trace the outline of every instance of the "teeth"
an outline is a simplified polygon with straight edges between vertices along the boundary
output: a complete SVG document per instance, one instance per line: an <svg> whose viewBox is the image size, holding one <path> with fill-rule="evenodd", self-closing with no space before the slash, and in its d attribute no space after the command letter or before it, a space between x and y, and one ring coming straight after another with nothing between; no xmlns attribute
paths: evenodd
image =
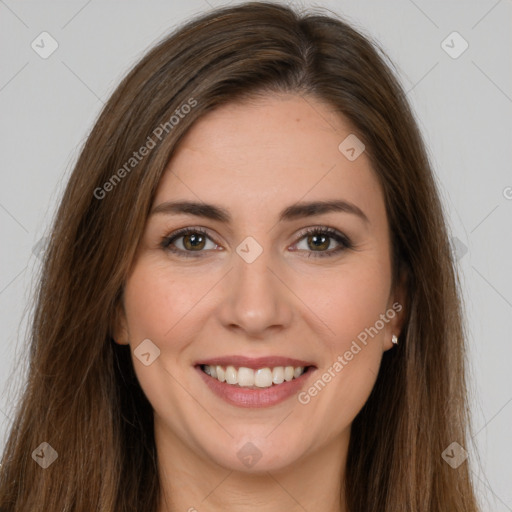
<svg viewBox="0 0 512 512"><path fill-rule="evenodd" d="M263 368L261 369L257 369L254 373L254 386L263 388L268 387L272 385L272 371L268 368Z"/></svg>
<svg viewBox="0 0 512 512"><path fill-rule="evenodd" d="M246 367L241 367L238 371L237 377L235 383L236 383L243 387L246 386L255 386L255 374L254 370Z"/></svg>
<svg viewBox="0 0 512 512"><path fill-rule="evenodd" d="M245 367L241 367L237 370L234 366L230 365L225 368L221 366L202 365L201 367L205 373L218 380L233 385L238 385L239 387L260 388L264 388L290 381L301 376L304 373L305 367L282 366L273 368L266 367L255 370Z"/></svg>
<svg viewBox="0 0 512 512"><path fill-rule="evenodd" d="M285 372L284 367L277 367L272 369L272 380L274 384L279 384L285 381Z"/></svg>

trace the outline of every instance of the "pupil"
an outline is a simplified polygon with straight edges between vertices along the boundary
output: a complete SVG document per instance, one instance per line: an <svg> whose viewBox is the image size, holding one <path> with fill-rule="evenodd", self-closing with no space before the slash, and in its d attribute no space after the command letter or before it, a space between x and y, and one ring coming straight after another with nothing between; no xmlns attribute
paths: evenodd
<svg viewBox="0 0 512 512"><path fill-rule="evenodd" d="M185 238L186 242L188 240L193 248L197 248L201 243L203 241L202 238L203 238L202 235L192 234L188 235Z"/></svg>
<svg viewBox="0 0 512 512"><path fill-rule="evenodd" d="M325 242L327 238L328 237L326 237L322 235L312 235L311 237L314 241L315 247L319 248L324 248ZM315 243L320 239L322 239L322 241L319 246Z"/></svg>

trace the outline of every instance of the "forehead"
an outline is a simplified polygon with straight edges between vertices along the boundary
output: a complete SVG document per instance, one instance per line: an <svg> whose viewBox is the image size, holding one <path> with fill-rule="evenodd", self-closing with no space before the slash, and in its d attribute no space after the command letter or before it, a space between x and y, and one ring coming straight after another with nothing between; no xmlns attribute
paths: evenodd
<svg viewBox="0 0 512 512"><path fill-rule="evenodd" d="M344 199L355 203L369 215L381 215L385 207L377 179L364 152L352 162L337 147L353 131L349 123L330 106L312 97L292 95L274 95L254 100L227 104L201 117L192 127L180 143L160 183L155 200L155 204L173 199L185 199L223 204L236 214L258 211L259 217L266 212L281 210L283 206L302 200Z"/></svg>

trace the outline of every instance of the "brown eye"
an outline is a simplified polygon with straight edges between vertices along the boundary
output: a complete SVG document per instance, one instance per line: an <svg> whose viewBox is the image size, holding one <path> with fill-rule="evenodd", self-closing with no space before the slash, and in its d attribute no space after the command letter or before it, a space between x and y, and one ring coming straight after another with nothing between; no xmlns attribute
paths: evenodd
<svg viewBox="0 0 512 512"><path fill-rule="evenodd" d="M202 256L207 250L206 245L208 241L212 242L213 247L211 249L218 247L213 241L206 231L201 228L184 228L164 238L161 245L164 249L185 257L195 257Z"/></svg>
<svg viewBox="0 0 512 512"><path fill-rule="evenodd" d="M312 234L314 235L309 235L307 238L308 246L315 249L328 249L328 248L330 244L330 238L331 237L322 235L316 234Z"/></svg>
<svg viewBox="0 0 512 512"><path fill-rule="evenodd" d="M353 248L354 247L349 238L332 228L326 227L321 228L317 227L305 231L301 235L300 240L305 239L305 249L297 249L299 250L309 252L308 257L328 257L339 253L344 250ZM332 239L339 245L335 248L330 250L326 250L330 247Z"/></svg>
<svg viewBox="0 0 512 512"><path fill-rule="evenodd" d="M190 233L192 234L187 234L183 236L183 244L186 249L194 250L199 249L203 249L205 244L205 235L196 233Z"/></svg>

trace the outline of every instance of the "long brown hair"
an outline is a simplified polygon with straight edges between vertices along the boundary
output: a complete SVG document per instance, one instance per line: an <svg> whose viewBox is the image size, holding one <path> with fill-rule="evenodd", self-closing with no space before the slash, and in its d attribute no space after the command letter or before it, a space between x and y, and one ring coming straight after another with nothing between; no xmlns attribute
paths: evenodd
<svg viewBox="0 0 512 512"><path fill-rule="evenodd" d="M441 453L454 441L465 447L469 430L465 359L465 339L458 277L453 261L442 208L426 150L404 92L384 58L383 49L336 16L317 12L301 13L285 6L260 1L222 8L196 17L151 49L124 78L103 109L80 154L56 214L38 288L30 336L28 377L1 461L0 506L4 512L32 512L40 510L88 512L101 511L156 510L160 490L154 442L152 408L137 382L128 347L112 342L113 320L121 302L123 288L160 179L181 138L198 118L220 105L259 94L290 93L325 101L348 120L363 143L383 191L392 236L394 284L400 274L407 277L406 321L397 347L385 352L374 389L352 425L344 486L350 512L474 512L478 510L467 461L455 469L444 461ZM45 441L59 454L57 460L43 470L31 454Z"/></svg>

